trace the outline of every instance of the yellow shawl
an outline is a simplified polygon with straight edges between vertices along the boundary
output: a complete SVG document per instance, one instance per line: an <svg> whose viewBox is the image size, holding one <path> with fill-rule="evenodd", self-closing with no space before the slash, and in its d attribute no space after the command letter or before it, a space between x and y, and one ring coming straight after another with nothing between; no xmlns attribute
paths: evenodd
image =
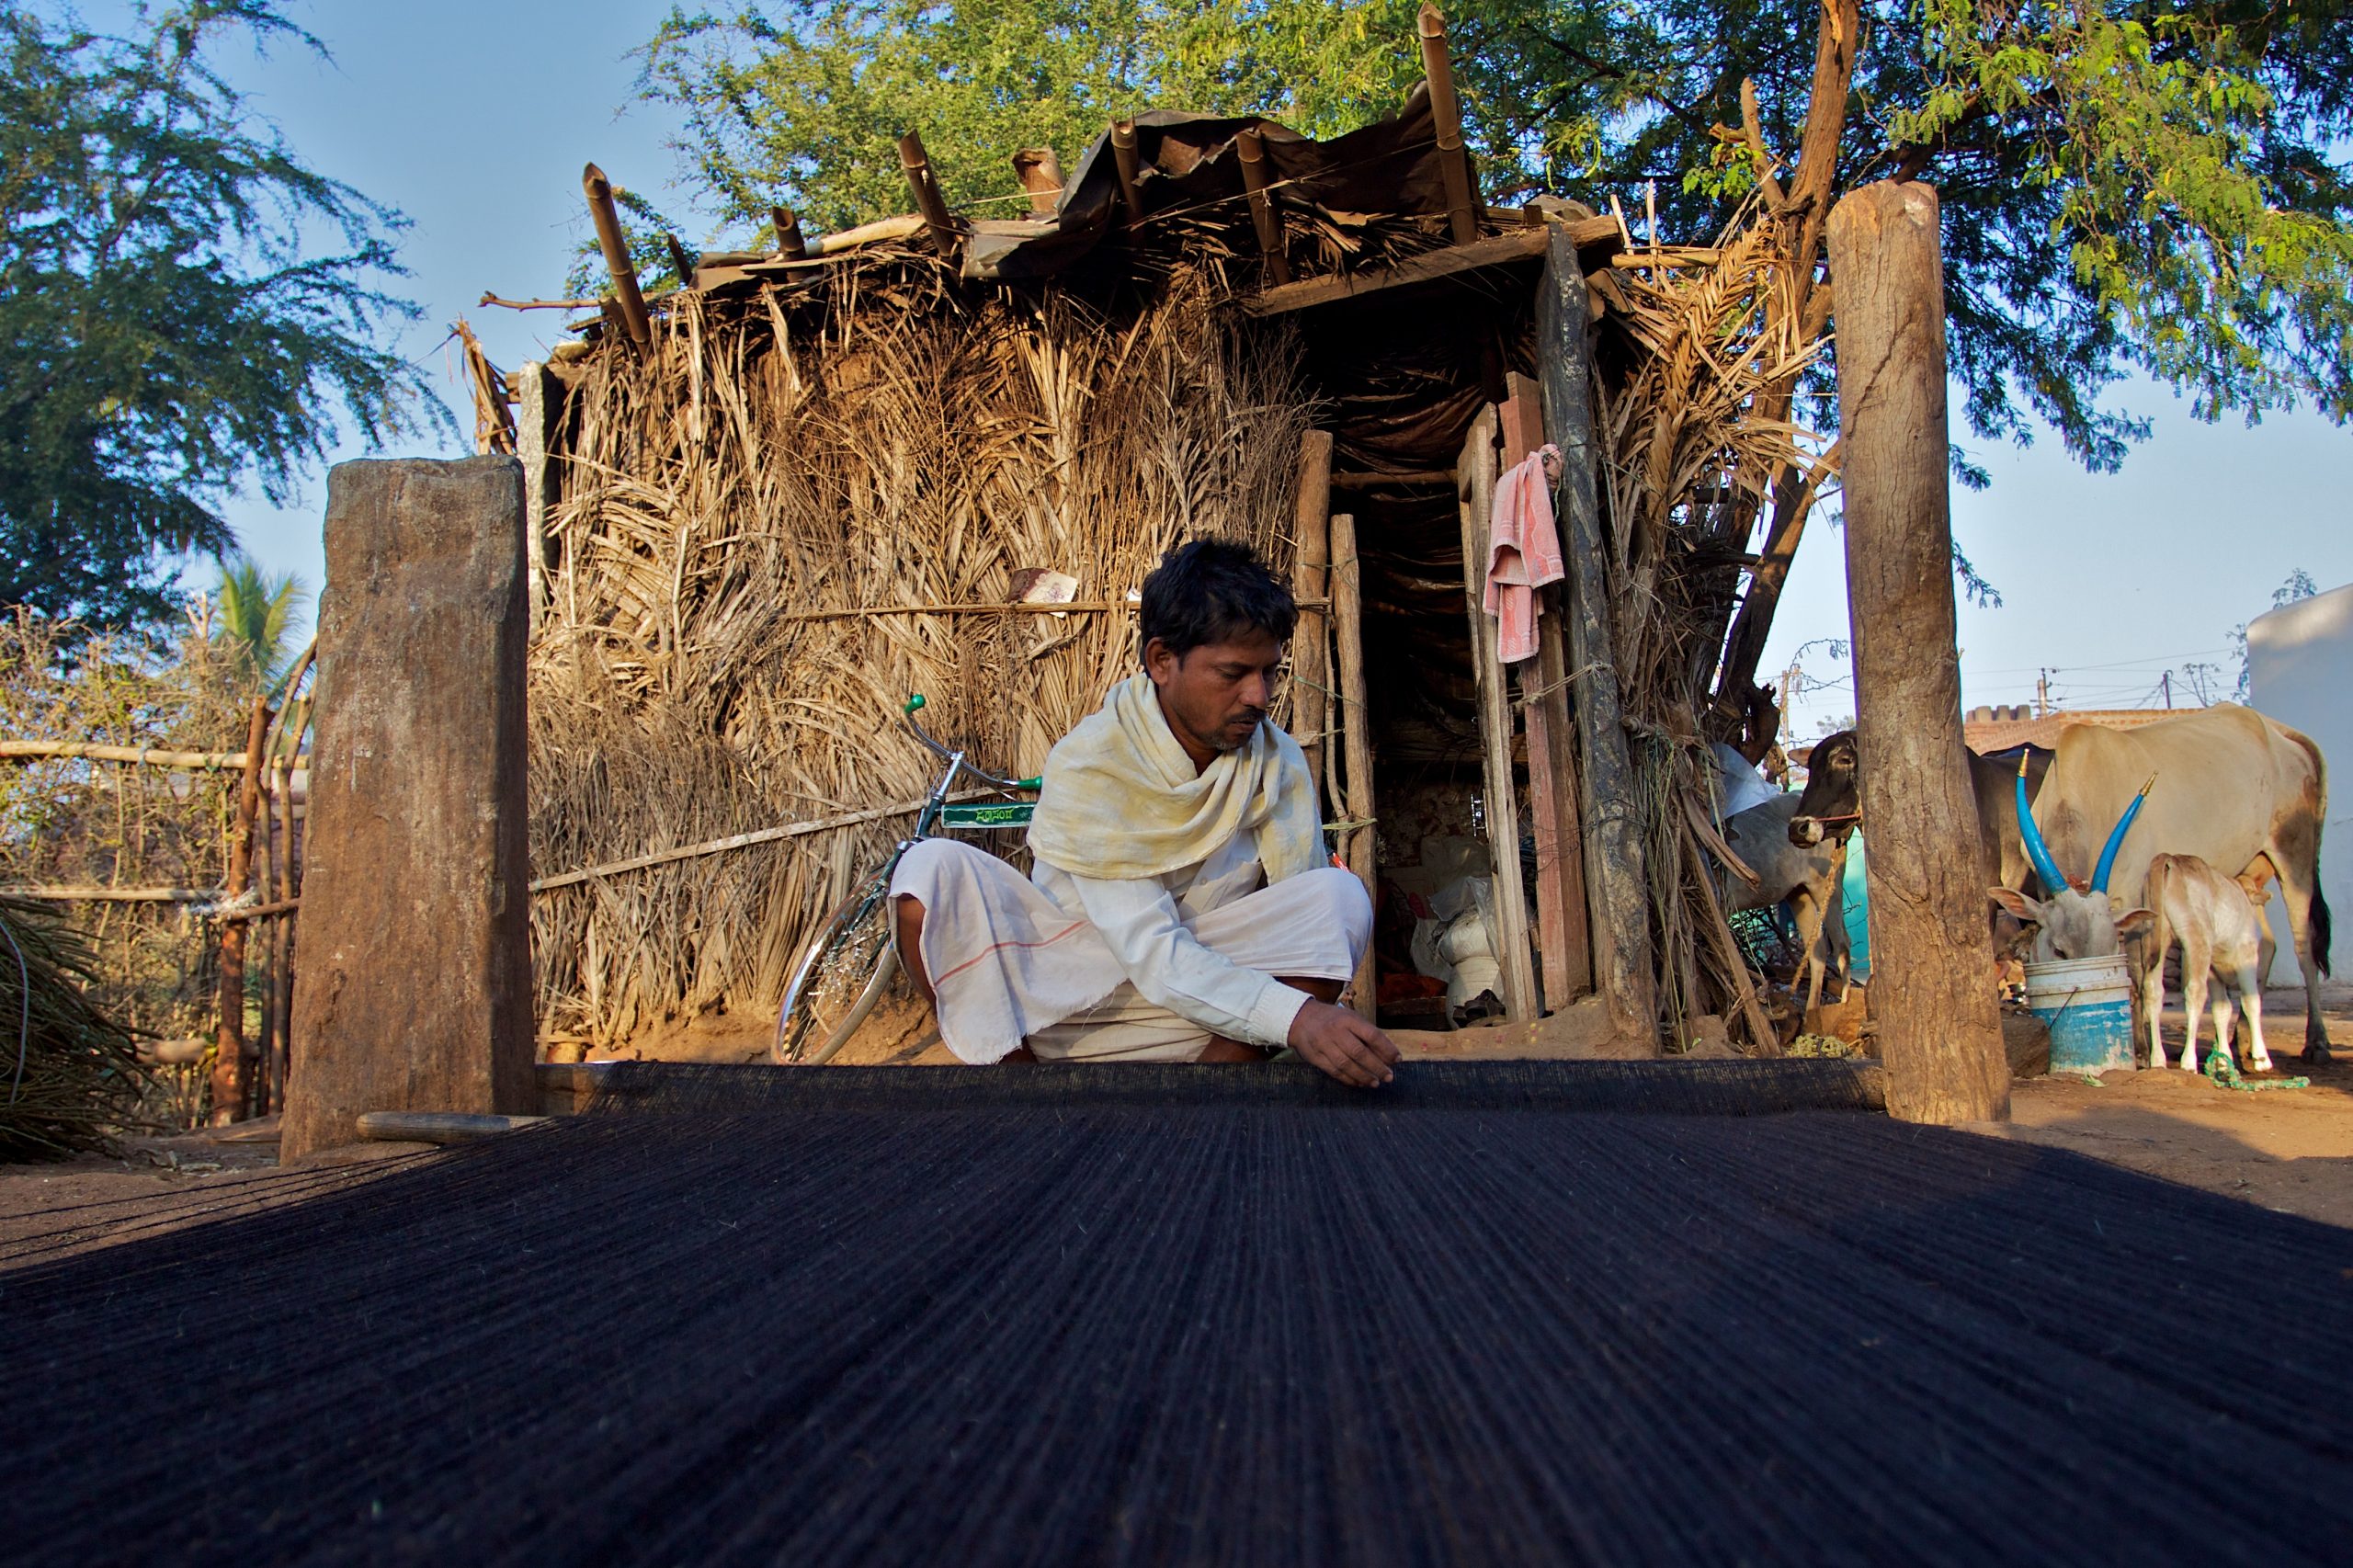
<svg viewBox="0 0 2353 1568"><path fill-rule="evenodd" d="M1112 687L1102 708L1080 722L1049 755L1029 841L1037 856L1074 875L1108 881L1158 877L1200 862L1239 833L1251 833L1269 886L1323 864L1321 827L1311 775L1298 743L1270 722L1261 723L1243 748L1217 756L1199 774L1168 725L1149 676L1141 672Z"/></svg>

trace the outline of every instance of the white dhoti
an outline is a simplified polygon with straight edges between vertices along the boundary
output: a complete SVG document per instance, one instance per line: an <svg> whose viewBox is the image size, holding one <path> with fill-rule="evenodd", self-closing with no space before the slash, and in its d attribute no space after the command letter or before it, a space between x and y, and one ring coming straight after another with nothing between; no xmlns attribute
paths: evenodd
<svg viewBox="0 0 2353 1568"><path fill-rule="evenodd" d="M942 1040L962 1062L994 1063L1026 1041L1040 1058L1179 1062L1198 1060L1214 1031L1144 997L1092 923L1067 911L1011 866L969 845L935 838L911 847L894 874L891 896L912 895L925 910L920 955L935 991ZM1198 912L1179 907L1182 924L1194 941L1239 967L1267 975L1345 982L1353 976L1370 939L1372 907L1361 883L1347 871L1325 866Z"/></svg>

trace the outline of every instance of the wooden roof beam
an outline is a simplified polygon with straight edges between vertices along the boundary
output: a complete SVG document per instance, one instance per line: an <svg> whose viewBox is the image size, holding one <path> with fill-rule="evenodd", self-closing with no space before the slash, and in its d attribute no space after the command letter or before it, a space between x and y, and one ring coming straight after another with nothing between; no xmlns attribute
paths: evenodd
<svg viewBox="0 0 2353 1568"><path fill-rule="evenodd" d="M1546 222L1501 235L1426 252L1391 267L1299 280L1268 288L1244 301L1245 312L1256 316L1273 315L1357 298L1493 267L1540 258L1546 255L1554 225ZM1616 241L1618 229L1610 220L1597 218L1561 225L1579 248Z"/></svg>

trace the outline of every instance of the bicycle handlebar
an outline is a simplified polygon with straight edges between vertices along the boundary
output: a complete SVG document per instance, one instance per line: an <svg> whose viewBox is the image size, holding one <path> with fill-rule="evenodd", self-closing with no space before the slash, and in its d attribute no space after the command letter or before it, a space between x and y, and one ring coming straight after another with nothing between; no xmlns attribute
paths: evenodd
<svg viewBox="0 0 2353 1568"><path fill-rule="evenodd" d="M1037 777L1017 780L997 776L972 763L965 754L952 751L930 735L915 719L915 714L927 704L922 693L911 695L902 709L909 728L918 741L937 756L988 785L1008 791L1037 791L1042 781Z"/></svg>

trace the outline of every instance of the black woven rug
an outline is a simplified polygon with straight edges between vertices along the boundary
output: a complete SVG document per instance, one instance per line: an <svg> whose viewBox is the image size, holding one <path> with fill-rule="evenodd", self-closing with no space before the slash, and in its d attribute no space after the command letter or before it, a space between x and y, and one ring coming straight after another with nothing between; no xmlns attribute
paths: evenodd
<svg viewBox="0 0 2353 1568"><path fill-rule="evenodd" d="M605 1114L449 1153L311 1202L0 1274L8 1558L39 1562L2097 1562L2332 1563L2353 1562L2353 1371L2340 1333L2353 1289L2353 1235L2049 1152L1827 1109L1737 1117L1578 1108L1623 1097L1624 1077L1524 1068L1508 1094L1456 1068L1335 1107L1300 1079L1244 1069L1162 1074L1160 1103L1044 1093L1051 1079L1000 1071L992 1098L958 1074L756 1074L734 1079L734 1108L675 1115L730 1075L647 1074ZM1813 1086L1714 1096L1718 1110L1854 1096Z"/></svg>

